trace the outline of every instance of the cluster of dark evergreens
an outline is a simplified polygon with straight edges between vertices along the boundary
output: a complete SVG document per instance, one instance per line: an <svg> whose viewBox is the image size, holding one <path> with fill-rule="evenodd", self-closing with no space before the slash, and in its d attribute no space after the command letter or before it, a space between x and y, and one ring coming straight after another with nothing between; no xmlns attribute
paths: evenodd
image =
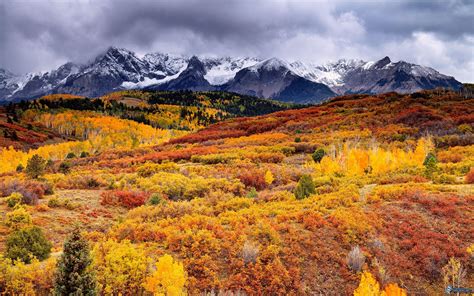
<svg viewBox="0 0 474 296"><path fill-rule="evenodd" d="M147 92L150 98L149 101L150 104L166 104L186 106L206 106L216 108L235 115L236 116L253 116L262 115L282 110L293 108L297 108L299 106L266 99L263 99L252 96L220 91L195 92L189 91L159 91L157 92Z"/></svg>

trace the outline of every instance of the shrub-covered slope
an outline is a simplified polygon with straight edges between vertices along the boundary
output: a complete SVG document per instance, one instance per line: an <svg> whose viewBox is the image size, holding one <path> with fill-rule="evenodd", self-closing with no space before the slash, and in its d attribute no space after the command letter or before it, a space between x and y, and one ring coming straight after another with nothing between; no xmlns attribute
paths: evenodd
<svg viewBox="0 0 474 296"><path fill-rule="evenodd" d="M71 229L78 220L83 226L84 234L93 247L92 256L100 293L112 290L122 294L152 292L150 284L156 267L144 257L157 261L166 253L182 264L185 272L185 292L195 296L206 292L239 293L249 295L366 295L368 290L395 296L402 288L410 295L441 295L450 281L459 279L463 286L473 286L474 220L474 99L455 92L443 91L426 91L409 95L390 93L374 96L359 95L340 97L322 105L295 110L288 110L255 117L235 118L211 125L197 132L171 138L163 143L117 149L109 148L92 155L74 155L54 160L45 166L38 180L29 180L32 171L4 173L0 188L0 195L5 196L2 208L6 213L15 212L7 204L13 191L21 191L31 220L20 220L40 227L59 249L65 234L56 229ZM1 231L7 235L13 232L11 217L25 215L23 211L8 216ZM49 283L43 269L41 288ZM449 272L461 266L465 273ZM129 286L119 279L134 279ZM16 274L26 282L35 280ZM77 217L75 221L62 217Z"/></svg>

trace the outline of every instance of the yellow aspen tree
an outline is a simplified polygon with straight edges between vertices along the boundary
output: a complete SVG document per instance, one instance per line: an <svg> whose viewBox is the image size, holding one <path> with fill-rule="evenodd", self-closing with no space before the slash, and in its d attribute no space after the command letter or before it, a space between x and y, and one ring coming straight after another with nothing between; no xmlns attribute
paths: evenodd
<svg viewBox="0 0 474 296"><path fill-rule="evenodd" d="M146 277L147 273L148 260L143 248L132 244L128 239L120 242L110 239L109 240L100 242L96 244L92 252L93 263L93 267L97 274L97 285L101 294L112 295L138 295L142 293L143 288L141 284Z"/></svg>
<svg viewBox="0 0 474 296"><path fill-rule="evenodd" d="M274 180L274 177L271 171L269 170L267 170L264 177L265 181L267 184L268 185L272 184Z"/></svg>
<svg viewBox="0 0 474 296"><path fill-rule="evenodd" d="M423 162L426 156L433 148L433 144L430 139L420 138L417 143L416 150L415 148L414 155L414 161L416 162L417 166L421 167L423 166Z"/></svg>
<svg viewBox="0 0 474 296"><path fill-rule="evenodd" d="M151 276L147 277L144 286L147 291L152 292L156 296L166 295L167 296L180 296L187 295L185 288L186 281L187 279L184 268L182 263L174 261L174 259L170 255L166 254L160 257L156 265L156 270Z"/></svg>
<svg viewBox="0 0 474 296"><path fill-rule="evenodd" d="M361 280L358 287L357 288L354 292L353 296L380 296L380 287L378 282L377 281L370 272L366 271L362 273Z"/></svg>
<svg viewBox="0 0 474 296"><path fill-rule="evenodd" d="M324 156L321 161L319 165L320 170L323 175L331 175L335 173L336 172L340 171L340 167L338 162L330 157L328 156Z"/></svg>

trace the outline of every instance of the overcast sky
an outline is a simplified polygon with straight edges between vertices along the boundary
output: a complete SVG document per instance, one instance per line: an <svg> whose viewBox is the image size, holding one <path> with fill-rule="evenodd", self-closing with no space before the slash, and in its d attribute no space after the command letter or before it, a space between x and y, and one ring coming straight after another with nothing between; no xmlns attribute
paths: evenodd
<svg viewBox="0 0 474 296"><path fill-rule="evenodd" d="M112 45L129 49L141 54L158 51L162 52L203 55L255 56L264 58L276 56L290 61L298 60L322 63L343 58L355 58L367 60L376 60L388 55L394 61L403 60L430 66L463 82L474 82L474 0L406 1L349 1L209 0L170 0L166 1L148 0L0 0L0 66L16 73L50 70L68 61L86 62Z"/></svg>

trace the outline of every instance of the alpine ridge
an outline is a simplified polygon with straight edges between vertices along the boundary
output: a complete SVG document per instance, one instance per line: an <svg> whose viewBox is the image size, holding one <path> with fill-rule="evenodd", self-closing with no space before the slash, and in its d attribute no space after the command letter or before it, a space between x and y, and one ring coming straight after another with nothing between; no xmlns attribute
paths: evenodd
<svg viewBox="0 0 474 296"><path fill-rule="evenodd" d="M438 87L460 89L463 85L453 77L442 74L431 68L402 61L394 62L387 56L378 61L347 60L343 59L323 65L317 65L298 61L289 62L276 58L263 59L248 57L210 57L175 55L160 53L152 53L139 57L133 52L123 48L111 47L88 64L80 65L69 62L52 71L44 73L29 73L22 75L15 75L4 69L0 69L0 102L32 99L44 95L56 93L67 93L91 97L97 97L112 91L126 89L167 90L197 90L201 91L220 90L296 103L317 103L338 95L363 93L374 94L393 91L401 93L409 93L425 89L433 89Z"/></svg>

